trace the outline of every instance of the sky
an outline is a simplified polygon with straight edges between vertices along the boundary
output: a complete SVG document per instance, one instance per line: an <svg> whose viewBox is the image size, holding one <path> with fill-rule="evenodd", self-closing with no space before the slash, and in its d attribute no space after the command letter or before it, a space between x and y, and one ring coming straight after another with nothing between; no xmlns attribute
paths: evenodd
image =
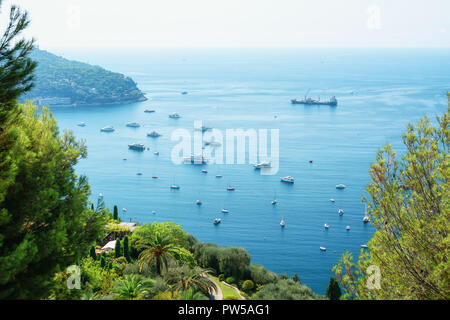
<svg viewBox="0 0 450 320"><path fill-rule="evenodd" d="M46 49L56 48L137 47L265 47L269 48L314 47L450 47L450 0L223 0L37 0L4 0L0 19L0 25L4 25L11 2L30 12L32 23L26 35L35 37L40 47Z"/></svg>

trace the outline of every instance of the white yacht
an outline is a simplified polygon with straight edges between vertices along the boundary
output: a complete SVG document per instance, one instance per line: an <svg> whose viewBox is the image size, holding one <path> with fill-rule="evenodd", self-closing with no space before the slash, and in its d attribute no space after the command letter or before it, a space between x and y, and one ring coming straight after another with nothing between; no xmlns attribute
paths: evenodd
<svg viewBox="0 0 450 320"><path fill-rule="evenodd" d="M218 224L222 221L221 220L220 218L215 218L213 222L213 224L217 225Z"/></svg>
<svg viewBox="0 0 450 320"><path fill-rule="evenodd" d="M346 229L347 231L350 230L350 226L346 226Z"/></svg>
<svg viewBox="0 0 450 320"><path fill-rule="evenodd" d="M341 208L340 207L338 211L339 215L343 216L342 215L344 214L344 210Z"/></svg>
<svg viewBox="0 0 450 320"><path fill-rule="evenodd" d="M205 164L208 162L207 158L200 154L193 154L189 157L184 157L183 160L184 164Z"/></svg>
<svg viewBox="0 0 450 320"><path fill-rule="evenodd" d="M107 126L102 128L99 130L102 132L113 132L116 130L111 126Z"/></svg>
<svg viewBox="0 0 450 320"><path fill-rule="evenodd" d="M141 143L136 143L138 142L134 143L128 145L129 149L134 150L140 151L144 151L145 150L145 146Z"/></svg>
<svg viewBox="0 0 450 320"><path fill-rule="evenodd" d="M266 161L262 162L261 162L253 165L255 169L267 168L271 168L271 163Z"/></svg>
<svg viewBox="0 0 450 320"><path fill-rule="evenodd" d="M271 202L272 205L276 205L278 203L278 199L277 201L276 199Z"/></svg>
<svg viewBox="0 0 450 320"><path fill-rule="evenodd" d="M221 178L224 177L220 174L217 174L216 177L217 178Z"/></svg>
<svg viewBox="0 0 450 320"><path fill-rule="evenodd" d="M130 122L126 124L127 127L131 127L136 128L140 127L140 124L136 122Z"/></svg>
<svg viewBox="0 0 450 320"><path fill-rule="evenodd" d="M343 184L338 184L337 186L336 184L336 189L344 189L347 187Z"/></svg>
<svg viewBox="0 0 450 320"><path fill-rule="evenodd" d="M201 172L203 173L207 173L209 172L205 169L202 169Z"/></svg>
<svg viewBox="0 0 450 320"><path fill-rule="evenodd" d="M325 229L328 229L329 228L329 224L324 223L326 224L324 224Z"/></svg>
<svg viewBox="0 0 450 320"><path fill-rule="evenodd" d="M83 122L79 122L81 123L76 124L81 127L85 127L87 125Z"/></svg>
<svg viewBox="0 0 450 320"><path fill-rule="evenodd" d="M172 189L180 189L180 186L173 184L169 187Z"/></svg>
<svg viewBox="0 0 450 320"><path fill-rule="evenodd" d="M331 198L330 201L331 202L333 202L334 204L335 200L336 199Z"/></svg>
<svg viewBox="0 0 450 320"><path fill-rule="evenodd" d="M169 114L169 118L177 119L181 117L178 113L171 113L173 114Z"/></svg>
<svg viewBox="0 0 450 320"><path fill-rule="evenodd" d="M148 138L149 137L153 137L156 138L161 136L161 134L155 131L154 131L147 133Z"/></svg>
<svg viewBox="0 0 450 320"><path fill-rule="evenodd" d="M159 155L159 153L160 152L156 151L155 150L154 155Z"/></svg>
<svg viewBox="0 0 450 320"><path fill-rule="evenodd" d="M198 205L202 205L202 200L196 200L196 204Z"/></svg>
<svg viewBox="0 0 450 320"><path fill-rule="evenodd" d="M154 210L153 209L152 214L156 214L156 211Z"/></svg>
<svg viewBox="0 0 450 320"><path fill-rule="evenodd" d="M286 225L284 218L282 218L282 220L280 221L280 225L283 229Z"/></svg>
<svg viewBox="0 0 450 320"><path fill-rule="evenodd" d="M370 222L370 220L369 216L364 216L363 218L363 222L366 223Z"/></svg>
<svg viewBox="0 0 450 320"><path fill-rule="evenodd" d="M127 212L127 209L125 208L122 209L123 212Z"/></svg>
<svg viewBox="0 0 450 320"><path fill-rule="evenodd" d="M369 247L365 244L363 244L362 243L361 248L367 248Z"/></svg>
<svg viewBox="0 0 450 320"><path fill-rule="evenodd" d="M224 213L229 213L229 210L225 209L222 209L221 212Z"/></svg>
<svg viewBox="0 0 450 320"><path fill-rule="evenodd" d="M320 250L322 251L326 251L327 250L326 247L324 247L320 246Z"/></svg>
<svg viewBox="0 0 450 320"><path fill-rule="evenodd" d="M367 205L365 202L365 214L363 218L363 222L365 223L370 222L370 217L368 216L367 209Z"/></svg>
<svg viewBox="0 0 450 320"><path fill-rule="evenodd" d="M283 182L290 183L294 183L294 178L291 176L285 176L287 177L282 177L279 179Z"/></svg>
<svg viewBox="0 0 450 320"><path fill-rule="evenodd" d="M227 189L227 191L235 191L235 188L231 186L228 186Z"/></svg>

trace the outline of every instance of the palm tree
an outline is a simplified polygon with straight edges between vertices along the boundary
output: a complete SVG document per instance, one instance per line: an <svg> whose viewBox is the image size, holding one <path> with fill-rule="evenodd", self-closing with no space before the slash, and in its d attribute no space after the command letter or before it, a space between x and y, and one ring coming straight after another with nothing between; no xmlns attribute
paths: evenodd
<svg viewBox="0 0 450 320"><path fill-rule="evenodd" d="M208 293L212 291L217 289L215 284L207 275L211 273L212 270L208 269L204 269L197 266L193 268L189 268L187 265L183 265L182 267L174 269L172 273L167 276L167 282L173 285L173 288L178 291L182 291L186 292L190 290L197 291L201 291L204 293Z"/></svg>
<svg viewBox="0 0 450 320"><path fill-rule="evenodd" d="M163 237L159 232L155 232L155 237L148 242L148 248L143 251L139 256L139 262L141 271L144 263L148 263L154 259L156 263L156 271L158 275L161 275L161 266L167 267L168 258L172 258L178 261L188 263L194 265L195 263L192 254L187 250L172 243L168 237Z"/></svg>
<svg viewBox="0 0 450 320"><path fill-rule="evenodd" d="M129 300L136 300L145 298L149 293L150 288L153 286L153 280L147 280L143 279L138 275L128 275L115 282L112 291L114 298L118 299Z"/></svg>
<svg viewBox="0 0 450 320"><path fill-rule="evenodd" d="M210 300L205 295L198 291L196 293L194 290L190 289L189 290L183 291L178 294L181 300Z"/></svg>

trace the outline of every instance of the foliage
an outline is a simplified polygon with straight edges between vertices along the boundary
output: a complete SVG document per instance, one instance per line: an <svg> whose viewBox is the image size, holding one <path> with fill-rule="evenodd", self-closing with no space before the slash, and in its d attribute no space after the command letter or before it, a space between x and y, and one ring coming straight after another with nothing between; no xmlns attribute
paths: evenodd
<svg viewBox="0 0 450 320"><path fill-rule="evenodd" d="M114 282L114 286L112 290L113 296L115 299L128 300L134 300L145 299L149 297L151 291L150 290L154 283L154 280L143 279L138 275L128 275L119 279Z"/></svg>
<svg viewBox="0 0 450 320"><path fill-rule="evenodd" d="M219 281L224 281L225 279L225 275L224 274L220 274L218 277Z"/></svg>
<svg viewBox="0 0 450 320"><path fill-rule="evenodd" d="M247 292L252 290L256 287L255 286L252 280L245 280L242 285L242 289Z"/></svg>
<svg viewBox="0 0 450 320"><path fill-rule="evenodd" d="M92 259L95 260L97 259L96 250L95 251L95 246L91 246L89 254Z"/></svg>
<svg viewBox="0 0 450 320"><path fill-rule="evenodd" d="M268 270L261 265L258 265L252 264L249 266L249 270L250 278L257 284L264 285L270 283L276 282L277 280L277 276L275 273Z"/></svg>
<svg viewBox="0 0 450 320"><path fill-rule="evenodd" d="M118 221L118 210L117 205L114 205L113 212L113 219L117 221Z"/></svg>
<svg viewBox="0 0 450 320"><path fill-rule="evenodd" d="M167 282L168 284L172 285L172 288L178 291L185 291L185 292L189 290L200 291L206 294L215 289L216 287L215 283L206 277L210 272L210 271L197 266L191 269L188 265L183 265L183 266L170 270L166 276Z"/></svg>
<svg viewBox="0 0 450 320"><path fill-rule="evenodd" d="M293 281L301 283L301 281L299 275L297 273L294 273L293 277L292 275L292 279Z"/></svg>
<svg viewBox="0 0 450 320"><path fill-rule="evenodd" d="M270 283L262 287L252 298L256 300L313 300L322 299L324 298L316 294L309 288L294 281L290 279L281 279L274 283Z"/></svg>
<svg viewBox="0 0 450 320"><path fill-rule="evenodd" d="M228 295L228 296L223 297L223 300L240 300L238 297L234 296L232 296Z"/></svg>
<svg viewBox="0 0 450 320"><path fill-rule="evenodd" d="M236 279L232 276L228 277L225 279L226 284L227 283L230 284L234 284L236 281Z"/></svg>
<svg viewBox="0 0 450 320"><path fill-rule="evenodd" d="M156 265L156 271L159 276L161 273L161 267L167 267L168 259L171 258L182 263L188 263L191 267L195 265L195 261L191 253L186 249L176 245L177 239L170 236L170 234L162 234L157 230L152 239L145 238L142 242L137 242L138 247L144 243L147 248L139 254L139 262L142 268L143 263L148 263L151 261L155 261Z"/></svg>
<svg viewBox="0 0 450 320"><path fill-rule="evenodd" d="M124 237L123 246L123 255L129 263L131 260L129 249L129 240L128 236L126 236Z"/></svg>
<svg viewBox="0 0 450 320"><path fill-rule="evenodd" d="M118 258L122 256L121 242L120 239L116 239L115 246L114 255L115 253L115 258Z"/></svg>
<svg viewBox="0 0 450 320"><path fill-rule="evenodd" d="M102 104L100 105L142 101L146 100L142 92L138 89L136 84L132 79L121 74L108 71L98 66L94 66L84 63L75 61L71 61L42 50L35 49L32 53L32 58L39 63L36 69L36 87L23 97L28 99L41 98L69 98L69 104Z"/></svg>
<svg viewBox="0 0 450 320"><path fill-rule="evenodd" d="M336 278L331 277L330 280L329 284L326 291L326 296L331 300L339 300L342 294L340 289L339 284Z"/></svg>
<svg viewBox="0 0 450 320"><path fill-rule="evenodd" d="M450 218L450 190L449 119L448 112L437 118L438 125L434 128L427 118L420 120L415 128L411 123L402 139L407 150L400 161L389 144L378 152L376 162L370 168L372 183L366 188L372 200L369 203L371 222L376 229L373 238L368 242L369 253L362 251L356 266L347 252L334 270L345 293L344 298L365 299L450 299L450 263L448 259L450 252L449 222ZM370 266L380 269L380 279L379 288L366 284L374 282Z"/></svg>

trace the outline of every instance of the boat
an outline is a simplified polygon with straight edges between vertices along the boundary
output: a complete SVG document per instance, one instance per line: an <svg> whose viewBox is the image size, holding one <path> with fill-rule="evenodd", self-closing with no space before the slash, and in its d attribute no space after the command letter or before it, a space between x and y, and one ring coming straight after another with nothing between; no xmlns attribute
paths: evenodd
<svg viewBox="0 0 450 320"><path fill-rule="evenodd" d="M326 251L327 250L326 247L324 247L320 246L320 250L322 251Z"/></svg>
<svg viewBox="0 0 450 320"><path fill-rule="evenodd" d="M155 131L154 131L147 133L148 138L149 137L153 137L156 138L161 136L161 134Z"/></svg>
<svg viewBox="0 0 450 320"><path fill-rule="evenodd" d="M282 177L280 178L281 182L292 183L294 183L294 178L290 176L285 176L287 177Z"/></svg>
<svg viewBox="0 0 450 320"><path fill-rule="evenodd" d="M224 177L220 174L217 174L216 177L217 178L221 178Z"/></svg>
<svg viewBox="0 0 450 320"><path fill-rule="evenodd" d="M227 189L227 191L235 191L235 188L231 186L228 186Z"/></svg>
<svg viewBox="0 0 450 320"><path fill-rule="evenodd" d="M189 93L186 91L181 92L182 95L187 95Z"/></svg>
<svg viewBox="0 0 450 320"><path fill-rule="evenodd" d="M130 122L126 124L127 127L131 127L136 128L140 127L140 124L136 122Z"/></svg>
<svg viewBox="0 0 450 320"><path fill-rule="evenodd" d="M196 204L198 205L202 205L202 201L200 200L196 200Z"/></svg>
<svg viewBox="0 0 450 320"><path fill-rule="evenodd" d="M181 117L178 113L171 113L173 114L169 114L169 118L177 119Z"/></svg>
<svg viewBox="0 0 450 320"><path fill-rule="evenodd" d="M363 218L363 222L366 223L370 222L370 217L368 216L367 209L367 205L365 202L365 214Z"/></svg>
<svg viewBox="0 0 450 320"><path fill-rule="evenodd" d="M180 189L180 186L173 184L169 187L172 189Z"/></svg>
<svg viewBox="0 0 450 320"><path fill-rule="evenodd" d="M214 128L207 126L203 126L201 127L196 128L193 130L197 131L201 131L204 132L212 130Z"/></svg>
<svg viewBox="0 0 450 320"><path fill-rule="evenodd" d="M215 218L213 222L214 225L216 225L220 223L221 221L221 219L219 218Z"/></svg>
<svg viewBox="0 0 450 320"><path fill-rule="evenodd" d="M140 175L144 175L142 173L138 172L137 175L142 176Z"/></svg>
<svg viewBox="0 0 450 320"><path fill-rule="evenodd" d="M226 209L222 209L221 212L224 213L228 213L230 212Z"/></svg>
<svg viewBox="0 0 450 320"><path fill-rule="evenodd" d="M156 211L154 210L153 209L152 214L156 214Z"/></svg>
<svg viewBox="0 0 450 320"><path fill-rule="evenodd" d="M367 248L369 247L365 244L363 244L362 243L361 248Z"/></svg>
<svg viewBox="0 0 450 320"><path fill-rule="evenodd" d="M107 126L102 128L99 130L102 132L113 132L116 130L111 126Z"/></svg>
<svg viewBox="0 0 450 320"><path fill-rule="evenodd" d="M99 193L99 198L103 198L104 197L103 193Z"/></svg>
<svg viewBox="0 0 450 320"><path fill-rule="evenodd" d="M324 225L325 229L328 229L329 227L329 225L325 223Z"/></svg>
<svg viewBox="0 0 450 320"><path fill-rule="evenodd" d="M81 127L85 127L87 125L83 122L79 122L81 123L76 124Z"/></svg>
<svg viewBox="0 0 450 320"><path fill-rule="evenodd" d="M310 90L309 89L305 95L304 99L300 100L296 99L292 99L291 102L293 104L315 105L322 105L337 106L338 102L335 96L332 96L329 101L320 101L320 96L317 101L307 96Z"/></svg>
<svg viewBox="0 0 450 320"><path fill-rule="evenodd" d="M343 184L338 184L337 186L336 184L336 189L344 189L347 187Z"/></svg>
<svg viewBox="0 0 450 320"><path fill-rule="evenodd" d="M271 163L269 162L264 161L253 165L254 168L256 169L267 168L271 168Z"/></svg>
<svg viewBox="0 0 450 320"><path fill-rule="evenodd" d="M284 220L283 219L280 221L280 225L283 229L286 225L286 224Z"/></svg>
<svg viewBox="0 0 450 320"><path fill-rule="evenodd" d="M338 211L339 215L343 216L342 215L344 214L344 210L341 208L340 207Z"/></svg>
<svg viewBox="0 0 450 320"><path fill-rule="evenodd" d="M313 160L308 160L310 161L308 162L312 164L313 162Z"/></svg>
<svg viewBox="0 0 450 320"><path fill-rule="evenodd" d="M152 176L152 179L158 179L158 176Z"/></svg>
<svg viewBox="0 0 450 320"><path fill-rule="evenodd" d="M222 146L222 143L212 140L210 141L205 141L205 146L218 147Z"/></svg>
<svg viewBox="0 0 450 320"><path fill-rule="evenodd" d="M350 226L346 226L346 229L347 231L350 230Z"/></svg>
<svg viewBox="0 0 450 320"><path fill-rule="evenodd" d="M133 143L128 145L129 149L134 150L140 151L144 151L145 150L145 146L141 143Z"/></svg>
<svg viewBox="0 0 450 320"><path fill-rule="evenodd" d="M330 201L331 202L333 202L334 204L335 200L336 199L331 198Z"/></svg>
<svg viewBox="0 0 450 320"><path fill-rule="evenodd" d="M274 200L270 203L273 205L276 205L278 202L278 200Z"/></svg>
<svg viewBox="0 0 450 320"><path fill-rule="evenodd" d="M155 150L154 155L159 155L159 153L160 152L156 151Z"/></svg>
<svg viewBox="0 0 450 320"><path fill-rule="evenodd" d="M122 208L123 213L124 212L127 212L127 209L126 208Z"/></svg>
<svg viewBox="0 0 450 320"><path fill-rule="evenodd" d="M192 154L192 155L188 157L184 157L183 160L184 164L205 164L208 162L207 158L202 155L198 154Z"/></svg>
<svg viewBox="0 0 450 320"><path fill-rule="evenodd" d="M145 109L144 112L147 113L154 113L155 111L156 110L149 109Z"/></svg>
<svg viewBox="0 0 450 320"><path fill-rule="evenodd" d="M201 172L203 173L207 173L209 172L205 169L202 169Z"/></svg>

